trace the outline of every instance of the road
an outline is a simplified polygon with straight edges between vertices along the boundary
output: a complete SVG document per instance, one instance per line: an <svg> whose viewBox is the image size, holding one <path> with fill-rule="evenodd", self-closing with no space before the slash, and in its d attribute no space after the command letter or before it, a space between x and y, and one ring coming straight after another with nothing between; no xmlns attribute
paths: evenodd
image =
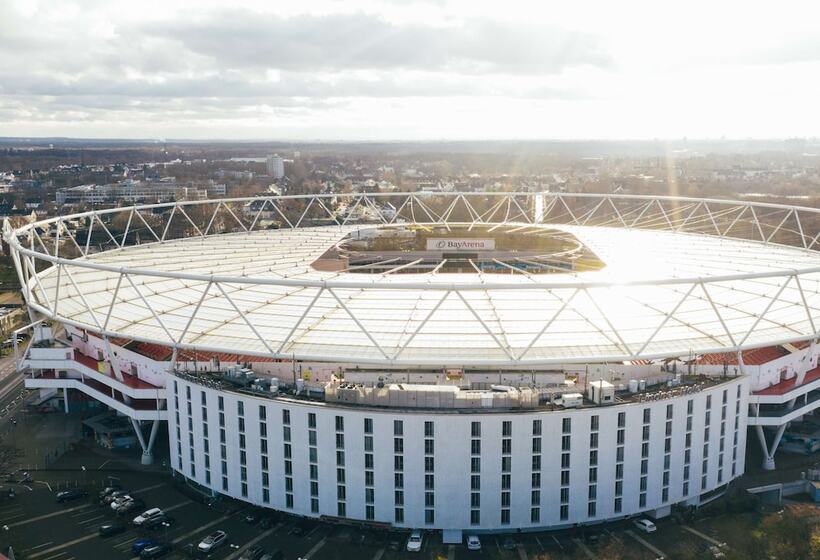
<svg viewBox="0 0 820 560"><path fill-rule="evenodd" d="M23 375L15 369L13 354L0 358L0 427L10 418L11 413L17 410L23 403Z"/></svg>

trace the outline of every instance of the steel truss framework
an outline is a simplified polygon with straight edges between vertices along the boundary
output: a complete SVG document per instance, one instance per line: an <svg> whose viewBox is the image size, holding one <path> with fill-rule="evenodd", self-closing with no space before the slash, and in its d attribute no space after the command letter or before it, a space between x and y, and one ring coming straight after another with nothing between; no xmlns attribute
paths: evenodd
<svg viewBox="0 0 820 560"><path fill-rule="evenodd" d="M721 200L615 195L530 193L377 194L313 195L183 202L92 211L35 222L16 229L6 220L4 231L29 307L42 315L102 334L181 348L308 360L417 365L510 366L651 359L744 349L817 338L820 303L820 211L810 208ZM347 233L366 225L408 224L488 228L542 234L546 226L571 233L603 253L634 243L647 253L637 256L648 262L647 273L621 277L606 272L534 276L510 266L509 275L393 274L370 275L316 272L308 264ZM671 270L652 271L654 265Z"/></svg>

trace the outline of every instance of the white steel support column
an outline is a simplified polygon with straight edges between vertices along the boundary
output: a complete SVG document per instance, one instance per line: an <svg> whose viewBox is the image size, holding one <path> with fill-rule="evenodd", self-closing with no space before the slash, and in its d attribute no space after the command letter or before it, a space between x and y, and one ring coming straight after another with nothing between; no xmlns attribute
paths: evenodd
<svg viewBox="0 0 820 560"><path fill-rule="evenodd" d="M68 388L63 388L64 408L65 415L69 413Z"/></svg>
<svg viewBox="0 0 820 560"><path fill-rule="evenodd" d="M160 420L155 419L152 423L151 430L147 446L143 448L143 452L141 462L143 465L147 465L152 464L154 459L153 454L153 448L156 438L158 431Z"/></svg>
<svg viewBox="0 0 820 560"><path fill-rule="evenodd" d="M159 420L154 420L152 426L148 443L146 441L139 422L135 419L131 418L131 423L140 444L142 451L141 463L144 465L148 465L153 463L153 454L152 450L159 424Z"/></svg>

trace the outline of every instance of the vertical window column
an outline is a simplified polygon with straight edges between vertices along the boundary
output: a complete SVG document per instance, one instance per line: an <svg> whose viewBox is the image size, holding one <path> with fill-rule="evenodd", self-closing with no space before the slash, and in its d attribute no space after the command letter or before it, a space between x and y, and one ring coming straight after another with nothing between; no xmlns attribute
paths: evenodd
<svg viewBox="0 0 820 560"><path fill-rule="evenodd" d="M346 479L345 462L344 421L344 416L335 416L335 432L337 483L337 515L340 517L346 517Z"/></svg>
<svg viewBox="0 0 820 560"><path fill-rule="evenodd" d="M248 496L247 469L247 459L246 436L244 410L244 402L240 400L237 404L238 425L239 437L240 474L241 488L241 494L244 498Z"/></svg>
<svg viewBox="0 0 820 560"><path fill-rule="evenodd" d="M474 420L471 424L471 455L470 476L471 500L470 521L471 525L479 525L481 521L481 513L480 509L481 501L481 496L480 492L481 486L481 423Z"/></svg>
<svg viewBox="0 0 820 560"><path fill-rule="evenodd" d="M726 422L728 398L728 389L723 389L722 396L721 414L718 457L718 474L717 483L722 485L723 479L724 455L725 447Z"/></svg>
<svg viewBox="0 0 820 560"><path fill-rule="evenodd" d="M598 472L597 463L597 457L599 442L599 415L594 415L590 417L590 443L588 475L588 508L587 515L591 518L597 516L597 476Z"/></svg>
<svg viewBox="0 0 820 560"><path fill-rule="evenodd" d="M394 450L394 518L396 524L404 524L404 470L403 441L403 421L399 420L394 420L393 425L394 438L393 442Z"/></svg>
<svg viewBox="0 0 820 560"><path fill-rule="evenodd" d="M571 448L571 433L572 419L566 416L562 421L561 452L560 491L560 501L559 516L561 520L567 520L569 516L570 486Z"/></svg>
<svg viewBox="0 0 820 560"><path fill-rule="evenodd" d="M268 433L267 416L267 410L265 405L259 405L259 418L260 450L260 456L262 484L262 499L263 503L270 503L270 483L269 466L268 443L267 437Z"/></svg>
<svg viewBox="0 0 820 560"><path fill-rule="evenodd" d="M364 418L364 454L365 476L365 516L367 520L375 520L375 515L374 461L373 444L373 418Z"/></svg>
<svg viewBox="0 0 820 560"><path fill-rule="evenodd" d="M316 413L308 413L308 440L309 462L310 498L310 508L312 513L319 513L319 491L317 434ZM292 488L292 477L290 485Z"/></svg>
<svg viewBox="0 0 820 560"><path fill-rule="evenodd" d="M626 416L625 412L619 412L617 418L616 444L615 483L614 500L613 509L614 513L621 513L622 509L623 495L624 463L625 436Z"/></svg>
<svg viewBox="0 0 820 560"><path fill-rule="evenodd" d="M533 482L531 490L531 523L540 523L540 505L541 501L540 480L540 476L542 465L542 420L538 419L532 421L532 478ZM535 484L536 478L538 474L538 485Z"/></svg>
<svg viewBox="0 0 820 560"><path fill-rule="evenodd" d="M641 461L639 491L639 507L646 507L647 500L648 476L650 437L651 409L646 407L643 411L642 441L641 446Z"/></svg>
<svg viewBox="0 0 820 560"><path fill-rule="evenodd" d="M511 471L512 449L512 421L502 421L502 434L501 481L501 515L500 521L502 525L506 525L510 523L511 490Z"/></svg>
<svg viewBox="0 0 820 560"><path fill-rule="evenodd" d="M222 489L227 492L229 490L229 486L227 462L227 455L226 432L225 422L224 399L222 396L218 396L218 415L219 427L220 449L221 474L222 480Z"/></svg>
<svg viewBox="0 0 820 560"><path fill-rule="evenodd" d="M693 420L694 400L690 398L687 402L687 406L686 427L685 438L683 472L683 480L682 495L685 497L689 495L690 468L691 462L691 454L692 436Z"/></svg>
<svg viewBox="0 0 820 560"><path fill-rule="evenodd" d="M285 502L286 508L292 509L294 504L293 485L293 472L292 459L290 455L291 449L292 434L291 427L291 417L289 409L283 409L282 414L283 429L284 471L285 476L284 480ZM314 480L314 466L310 466L310 471L311 481Z"/></svg>
<svg viewBox="0 0 820 560"><path fill-rule="evenodd" d="M424 421L424 466L425 488L425 524L432 525L435 521L435 464L434 453L435 449L434 442L434 421Z"/></svg>
<svg viewBox="0 0 820 560"><path fill-rule="evenodd" d="M196 466L194 441L192 407L191 392L191 387L189 384L186 388L187 421L188 427L189 453L190 465L189 464L190 475L192 478L196 478Z"/></svg>
<svg viewBox="0 0 820 560"><path fill-rule="evenodd" d="M181 428L179 406L179 402L178 383L175 379L173 382L175 417L175 422L177 445L177 451L178 467L180 471L183 469L181 439Z"/></svg>
<svg viewBox="0 0 820 560"><path fill-rule="evenodd" d="M203 432L202 434L203 442L205 480L207 485L211 485L210 455L209 436L208 414L207 409L207 401L205 391L200 391L202 426Z"/></svg>
<svg viewBox="0 0 820 560"><path fill-rule="evenodd" d="M732 460L732 468L731 473L734 478L737 474L737 454L739 435L740 414L741 394L741 385L738 385L736 392L735 413L734 424Z"/></svg>
<svg viewBox="0 0 820 560"><path fill-rule="evenodd" d="M662 503L667 503L669 499L670 469L671 465L672 434L673 430L673 424L674 408L673 404L667 404L666 409L665 440L664 441L664 462L662 476Z"/></svg>
<svg viewBox="0 0 820 560"><path fill-rule="evenodd" d="M712 395L707 395L706 400L706 407L704 427L703 446L702 462L701 481L701 490L705 490L708 485L709 442L710 438L711 413Z"/></svg>

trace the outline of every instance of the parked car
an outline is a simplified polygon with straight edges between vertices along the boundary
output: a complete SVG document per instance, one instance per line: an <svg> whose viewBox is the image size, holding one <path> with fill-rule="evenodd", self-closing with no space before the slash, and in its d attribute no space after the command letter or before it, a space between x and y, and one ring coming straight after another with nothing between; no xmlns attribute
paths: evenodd
<svg viewBox="0 0 820 560"><path fill-rule="evenodd" d="M167 544L157 544L146 548L142 550L140 554L140 558L148 559L161 557L169 553L172 549L171 545Z"/></svg>
<svg viewBox="0 0 820 560"><path fill-rule="evenodd" d="M106 495L103 499L103 504L109 504L116 500L128 495L128 492L125 490L115 490Z"/></svg>
<svg viewBox="0 0 820 560"><path fill-rule="evenodd" d="M468 535L466 540L468 550L479 551L481 550L481 543L479 537L476 535Z"/></svg>
<svg viewBox="0 0 820 560"><path fill-rule="evenodd" d="M118 496L111 501L109 505L110 509L115 512L125 504L134 500L133 496L125 495Z"/></svg>
<svg viewBox="0 0 820 560"><path fill-rule="evenodd" d="M145 522L163 515L163 511L159 508L152 508L145 511L141 514L137 516L133 519L133 524L137 526L142 526Z"/></svg>
<svg viewBox="0 0 820 560"><path fill-rule="evenodd" d="M122 502L120 506L116 510L117 515L125 515L132 512L136 511L145 510L146 504L144 500L137 498L136 498Z"/></svg>
<svg viewBox="0 0 820 560"><path fill-rule="evenodd" d="M145 503L142 499L131 496L128 496L111 503L111 508L114 512L122 515L130 512L144 510L145 508Z"/></svg>
<svg viewBox="0 0 820 560"><path fill-rule="evenodd" d="M276 550L269 553L264 554L259 560L284 560L284 553L280 550Z"/></svg>
<svg viewBox="0 0 820 560"><path fill-rule="evenodd" d="M407 542L406 549L409 552L419 552L422 550L423 542L423 538L422 534L420 530L413 530Z"/></svg>
<svg viewBox="0 0 820 560"><path fill-rule="evenodd" d="M655 524L651 521L647 519L643 518L643 519L636 520L633 522L634 526L643 532L648 533L652 533L656 532L657 528Z"/></svg>
<svg viewBox="0 0 820 560"><path fill-rule="evenodd" d="M147 538L142 538L144 539L139 539L132 544L132 552L135 554L139 554L146 548L160 544L153 539Z"/></svg>
<svg viewBox="0 0 820 560"><path fill-rule="evenodd" d="M103 500L104 498L121 489L120 485L112 485L106 487L100 491L98 495L100 500Z"/></svg>
<svg viewBox="0 0 820 560"><path fill-rule="evenodd" d="M88 496L88 491L84 489L80 488L76 488L68 490L62 491L57 493L56 498L57 503L62 503L79 499L83 498Z"/></svg>
<svg viewBox="0 0 820 560"><path fill-rule="evenodd" d="M206 537L198 544L197 548L200 552L209 553L225 543L228 534L223 531L219 530Z"/></svg>
<svg viewBox="0 0 820 560"><path fill-rule="evenodd" d="M100 526L99 531L99 535L102 537L107 537L119 534L125 531L127 528L125 524L118 521L109 523Z"/></svg>
<svg viewBox="0 0 820 560"><path fill-rule="evenodd" d="M263 530L267 530L273 526L275 522L275 518L271 515L263 516L259 522L259 528Z"/></svg>
<svg viewBox="0 0 820 560"><path fill-rule="evenodd" d="M149 529L154 529L161 528L165 525L170 526L174 525L176 519L164 513L163 515L155 517L146 521L143 525L144 528Z"/></svg>
<svg viewBox="0 0 820 560"><path fill-rule="evenodd" d="M511 537L507 537L503 540L502 544L502 548L505 550L516 550L517 548L517 544L515 540Z"/></svg>
<svg viewBox="0 0 820 560"><path fill-rule="evenodd" d="M708 549L709 552L714 559L722 559L726 558L726 554L722 551L720 547L716 545L711 545Z"/></svg>
<svg viewBox="0 0 820 560"><path fill-rule="evenodd" d="M265 553L265 550L260 546L253 546L245 551L239 558L239 560L260 560Z"/></svg>

